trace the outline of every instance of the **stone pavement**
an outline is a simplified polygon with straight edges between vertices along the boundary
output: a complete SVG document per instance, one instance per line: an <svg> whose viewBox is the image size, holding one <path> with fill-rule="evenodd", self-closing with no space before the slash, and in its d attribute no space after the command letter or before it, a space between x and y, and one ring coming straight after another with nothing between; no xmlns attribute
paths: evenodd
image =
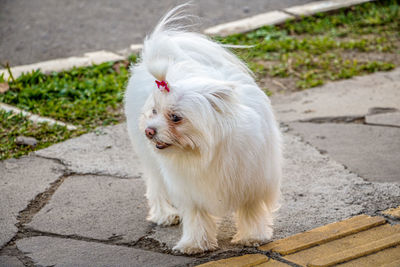
<svg viewBox="0 0 400 267"><path fill-rule="evenodd" d="M195 265L230 257L256 253L261 255L234 258L227 266L241 266L238 261L261 266L267 262L275 266L297 263L296 253L288 256L269 247L272 243L259 249L239 247L229 244L235 228L230 217L221 222L219 237L219 251L192 256L176 255L170 250L181 234L180 226L160 227L146 221L147 206L144 196L144 185L139 163L131 148L125 129L125 123L114 126L98 129L94 132L60 143L18 159L0 161L0 266L32 266L36 265L79 266L178 266ZM376 74L328 84L322 87L288 95L273 96L272 100L284 134L285 149L284 180L282 185L283 203L275 221L275 240L362 214L368 215L385 224L379 227L399 229L388 224L399 224L400 220L395 215L397 211L381 212L400 205L400 130L399 120L400 98L400 68L390 72ZM350 238L340 242L352 242Z"/></svg>

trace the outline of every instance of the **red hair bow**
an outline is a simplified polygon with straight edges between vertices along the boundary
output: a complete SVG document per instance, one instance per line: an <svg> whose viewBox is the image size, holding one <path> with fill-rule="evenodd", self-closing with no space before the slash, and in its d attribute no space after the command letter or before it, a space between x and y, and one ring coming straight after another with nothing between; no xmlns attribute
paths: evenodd
<svg viewBox="0 0 400 267"><path fill-rule="evenodd" d="M167 82L163 80L161 81L155 80L156 83L158 88L162 91L165 90L168 92L170 92L170 90L168 86L168 83Z"/></svg>

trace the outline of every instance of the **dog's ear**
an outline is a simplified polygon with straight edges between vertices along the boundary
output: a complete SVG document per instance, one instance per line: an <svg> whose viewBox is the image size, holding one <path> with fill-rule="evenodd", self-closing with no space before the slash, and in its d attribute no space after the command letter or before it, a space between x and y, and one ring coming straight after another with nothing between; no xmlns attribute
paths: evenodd
<svg viewBox="0 0 400 267"><path fill-rule="evenodd" d="M233 103L234 103L236 98L235 97L234 87L232 84L224 83L223 84L219 84L217 85L206 94L206 98L210 104L217 112L224 113L228 111Z"/></svg>

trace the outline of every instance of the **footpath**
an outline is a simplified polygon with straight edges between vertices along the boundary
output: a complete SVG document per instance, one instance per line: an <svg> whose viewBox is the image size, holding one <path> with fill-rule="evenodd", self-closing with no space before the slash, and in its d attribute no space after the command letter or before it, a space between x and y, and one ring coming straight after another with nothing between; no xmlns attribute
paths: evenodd
<svg viewBox="0 0 400 267"><path fill-rule="evenodd" d="M229 217L221 222L218 239L220 250L193 256L177 255L171 249L181 235L180 226L160 227L145 221L148 208L144 196L145 190L139 163L131 148L125 123L98 129L94 132L60 143L18 159L11 159L0 162L0 266L192 266L202 264L208 266L329 266L345 261L350 266L400 266L400 211L392 208L400 207L400 69L327 84L321 87L286 95L273 96L272 101L284 135L284 179L282 184L283 202L275 221L273 242L259 248L248 248L231 245L230 240L234 232L234 225Z"/></svg>

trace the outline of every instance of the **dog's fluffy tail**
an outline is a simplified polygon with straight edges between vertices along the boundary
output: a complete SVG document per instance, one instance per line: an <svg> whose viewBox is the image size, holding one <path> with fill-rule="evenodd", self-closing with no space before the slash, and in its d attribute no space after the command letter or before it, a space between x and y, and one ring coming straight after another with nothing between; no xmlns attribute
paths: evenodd
<svg viewBox="0 0 400 267"><path fill-rule="evenodd" d="M225 68L227 63L238 68L242 71L251 74L251 72L246 65L225 48L219 44L214 42L207 37L201 34L190 32L187 30L194 25L192 21L195 16L187 15L185 11L190 4L186 3L178 6L171 10L163 17L150 35L145 38L142 54L142 60L151 74L158 80L166 80L168 69L175 61L193 60L203 64L213 65Z"/></svg>

